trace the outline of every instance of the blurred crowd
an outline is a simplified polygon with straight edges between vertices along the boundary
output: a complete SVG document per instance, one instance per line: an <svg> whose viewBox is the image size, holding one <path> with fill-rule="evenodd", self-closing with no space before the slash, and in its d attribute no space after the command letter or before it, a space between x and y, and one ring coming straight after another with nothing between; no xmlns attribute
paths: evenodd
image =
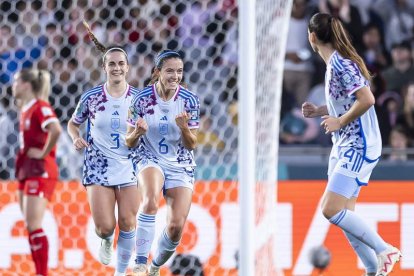
<svg viewBox="0 0 414 276"><path fill-rule="evenodd" d="M414 0L325 0L314 1L300 0L293 0L293 6L291 16L287 43L283 85L283 97L280 139L283 144L320 144L325 145L329 143L329 138L319 126L320 119L303 119L301 115L301 104L307 100L318 105L324 105L324 84L325 64L311 49L308 42L307 25L311 16L318 11L332 14L340 19L348 31L354 46L364 60L373 76L371 87L376 99L375 109L377 113L382 136L383 145L395 148L395 152L386 157L392 160L406 160L409 156L403 151L413 145L414 137Z"/></svg>
<svg viewBox="0 0 414 276"><path fill-rule="evenodd" d="M11 86L13 74L22 68L33 67L50 70L53 74L51 100L63 125L68 121L82 92L102 82L104 77L99 53L89 39L81 20L87 21L98 39L106 46L119 45L127 51L131 67L128 79L131 85L141 88L148 82L153 66L153 57L162 49L173 49L183 54L185 62L184 78L190 89L197 93L202 101L202 121L199 138L201 145L197 160L200 165L214 165L218 163L237 163L237 104L237 8L235 0L64 0L25 1L5 0L0 3L0 69L0 153L1 157L0 178L12 178L14 157L17 145L17 112L11 97ZM376 104L384 145L402 148L411 146L414 136L414 73L413 58L414 0L294 0L287 44L284 76L280 139L283 144L302 144L327 145L330 139L321 132L317 119L302 119L299 106L305 101L311 101L317 104L324 104L323 82L325 66L309 47L307 39L307 23L311 15L318 11L332 13L341 19L350 33L355 46L375 76L371 88L377 100ZM59 147L62 178L76 178L79 169L64 164L77 164L81 155L74 152L69 137L64 134ZM398 153L391 157L400 160L408 157Z"/></svg>

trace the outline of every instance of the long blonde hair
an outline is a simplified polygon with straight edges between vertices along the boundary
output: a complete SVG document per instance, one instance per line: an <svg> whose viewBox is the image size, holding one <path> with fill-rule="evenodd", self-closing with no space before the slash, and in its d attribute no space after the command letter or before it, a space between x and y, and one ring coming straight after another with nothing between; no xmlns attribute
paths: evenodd
<svg viewBox="0 0 414 276"><path fill-rule="evenodd" d="M363 76L369 81L371 81L372 77L365 64L362 58L358 54L352 44L348 32L344 28L342 24L339 19L335 17L325 13L316 13L310 20L308 27L310 33L315 33L317 38L323 43L331 43L334 49L339 52L342 57L349 59L356 63L360 70Z"/></svg>

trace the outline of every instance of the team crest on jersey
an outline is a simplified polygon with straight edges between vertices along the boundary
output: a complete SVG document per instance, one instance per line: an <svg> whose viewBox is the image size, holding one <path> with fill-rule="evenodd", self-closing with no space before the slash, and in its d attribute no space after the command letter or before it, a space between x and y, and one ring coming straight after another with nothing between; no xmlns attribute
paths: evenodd
<svg viewBox="0 0 414 276"><path fill-rule="evenodd" d="M347 85L353 82L353 77L350 73L346 72L342 77L342 82Z"/></svg>
<svg viewBox="0 0 414 276"><path fill-rule="evenodd" d="M162 135L167 135L168 133L168 123L159 123L159 134Z"/></svg>
<svg viewBox="0 0 414 276"><path fill-rule="evenodd" d="M115 130L120 128L120 119L118 118L112 118L111 121L111 127L114 131Z"/></svg>
<svg viewBox="0 0 414 276"><path fill-rule="evenodd" d="M30 119L26 119L24 123L24 127L27 131L30 127Z"/></svg>

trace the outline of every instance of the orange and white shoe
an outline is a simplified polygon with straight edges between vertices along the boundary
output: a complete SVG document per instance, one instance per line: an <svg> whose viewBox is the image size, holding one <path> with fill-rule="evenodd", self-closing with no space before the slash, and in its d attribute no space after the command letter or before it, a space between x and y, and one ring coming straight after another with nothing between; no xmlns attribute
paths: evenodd
<svg viewBox="0 0 414 276"><path fill-rule="evenodd" d="M385 276L390 274L393 269L394 265L399 261L402 256L402 255L399 249L390 245L386 250L377 255L378 261L378 268L376 276Z"/></svg>

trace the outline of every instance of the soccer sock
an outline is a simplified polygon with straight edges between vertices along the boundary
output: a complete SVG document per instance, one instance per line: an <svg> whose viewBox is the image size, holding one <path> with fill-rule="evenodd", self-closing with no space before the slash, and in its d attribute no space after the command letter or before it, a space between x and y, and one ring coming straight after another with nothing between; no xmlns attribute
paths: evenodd
<svg viewBox="0 0 414 276"><path fill-rule="evenodd" d="M36 274L46 276L48 272L48 241L47 237L42 228L36 230L29 233L29 242L33 260L35 264Z"/></svg>
<svg viewBox="0 0 414 276"><path fill-rule="evenodd" d="M127 268L134 248L135 234L135 228L134 230L127 232L120 230L117 243L117 263L116 268L117 272L125 273L123 272L125 272Z"/></svg>
<svg viewBox="0 0 414 276"><path fill-rule="evenodd" d="M140 213L138 217L138 225L136 233L136 255L135 264L146 264L147 262L151 247L154 239L155 231L155 215L151 215Z"/></svg>
<svg viewBox="0 0 414 276"><path fill-rule="evenodd" d="M353 212L344 208L343 210L339 212L329 219L330 222L338 226L343 230L351 234L356 238L366 244L374 250L376 254L378 254L386 249L388 246L380 236L377 232L373 231L360 217Z"/></svg>
<svg viewBox="0 0 414 276"><path fill-rule="evenodd" d="M175 250L179 243L180 242L175 242L171 240L166 232L165 228L158 242L158 248L154 258L152 262L153 264L154 265L158 267L166 263L170 257L174 254Z"/></svg>
<svg viewBox="0 0 414 276"><path fill-rule="evenodd" d="M374 251L374 250L351 234L345 231L343 231L354 250L357 254L361 260L365 267L367 273L376 273L377 271L377 267L378 263L377 261L377 257Z"/></svg>

